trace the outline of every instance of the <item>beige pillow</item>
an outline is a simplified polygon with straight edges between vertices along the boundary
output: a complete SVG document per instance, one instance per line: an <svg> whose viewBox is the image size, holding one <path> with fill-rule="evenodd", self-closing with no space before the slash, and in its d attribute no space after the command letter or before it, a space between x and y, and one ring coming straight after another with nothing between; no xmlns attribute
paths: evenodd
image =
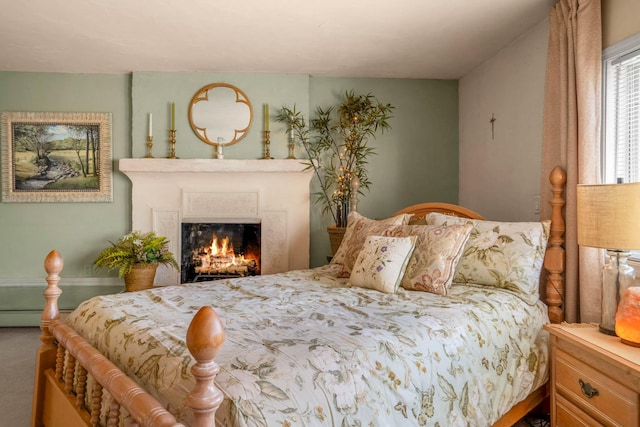
<svg viewBox="0 0 640 427"><path fill-rule="evenodd" d="M369 219L356 212L351 212L348 217L347 225L343 239L339 247L331 261L332 264L341 264L343 267L339 277L349 277L358 255L367 237L371 235L380 235L385 228L392 225L398 225L407 224L412 216L411 214L404 214L381 220L375 220Z"/></svg>
<svg viewBox="0 0 640 427"><path fill-rule="evenodd" d="M386 293L395 293L401 281L414 248L417 236L401 237L368 236L354 264L349 282L354 286L371 289Z"/></svg>
<svg viewBox="0 0 640 427"><path fill-rule="evenodd" d="M470 283L501 288L514 292L529 304L535 304L539 298L539 281L549 234L550 221L538 222L502 222L466 219L431 212L427 217L427 223L435 225L471 224L473 228L455 272L453 282Z"/></svg>
<svg viewBox="0 0 640 427"><path fill-rule="evenodd" d="M472 226L465 224L458 224L449 226L410 225L388 227L382 234L386 236L416 236L417 240L413 253L401 282L401 286L408 290L424 291L441 295L446 295L452 283L455 268L462 254L466 242L469 237Z"/></svg>

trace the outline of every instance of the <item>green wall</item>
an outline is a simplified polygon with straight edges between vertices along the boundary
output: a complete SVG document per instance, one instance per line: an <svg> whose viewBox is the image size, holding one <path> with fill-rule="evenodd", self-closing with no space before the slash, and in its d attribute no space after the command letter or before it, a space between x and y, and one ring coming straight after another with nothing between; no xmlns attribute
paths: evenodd
<svg viewBox="0 0 640 427"><path fill-rule="evenodd" d="M277 108L285 104L294 104L306 113L309 102L309 77L305 75L193 73L132 73L132 103L134 112L132 116L133 157L144 157L146 153L146 139L148 128L148 113L153 113L154 156L166 157L169 149L168 132L170 125L170 102L176 102L176 156L183 158L214 158L214 148L200 140L191 130L188 119L188 107L193 96L203 86L213 83L226 83L234 85L244 92L252 103L253 117L252 125L246 137L239 142L224 149L224 158L247 159L257 159L263 157L264 104L269 103L271 116L275 116ZM271 137L271 155L275 158L286 158L288 154L285 127L271 119L270 123Z"/></svg>
<svg viewBox="0 0 640 427"><path fill-rule="evenodd" d="M50 250L57 249L65 259L64 276L70 279L60 301L61 308L73 308L81 296L118 290L117 279L98 278L92 268L92 261L98 250L107 240L127 231L130 226L130 189L127 178L115 172L113 181L114 203L0 203L0 325L37 324L43 303L42 293L45 287L43 261ZM127 75L76 74L0 72L0 111L112 112L113 159L130 156L130 138L130 79Z"/></svg>
<svg viewBox="0 0 640 427"><path fill-rule="evenodd" d="M336 104L345 91L353 89L357 93L371 93L384 103L389 103L395 107L394 116L390 121L391 130L379 135L369 144L375 148L377 155L370 157L369 164L370 192L359 199L358 211L369 218L383 218L406 206L427 201L457 202L458 188L458 102L457 81L445 80L377 79L349 78L314 78L310 81L310 110L314 111L317 106L325 107ZM326 227L331 224L329 218L322 218L319 213L321 205L312 206L311 223L311 265L320 265L326 261L326 255L330 253Z"/></svg>
<svg viewBox="0 0 640 427"><path fill-rule="evenodd" d="M373 218L384 217L407 205L424 201L456 202L458 191L458 88L457 81L393 79L324 78L301 75L222 73L164 73L146 72L121 75L0 72L0 111L111 112L113 116L114 201L110 203L0 203L0 325L37 324L43 301L41 294L45 286L42 261L50 249L58 249L64 257L61 306L70 309L89 295L119 291L122 285L114 273L92 269L91 262L108 241L116 239L130 229L130 181L118 171L118 159L145 156L148 113L153 113L154 155L159 158L167 155L170 102L176 102L176 155L183 158L212 158L213 148L199 140L190 129L187 116L188 102L202 86L216 82L232 83L245 92L253 105L254 120L247 137L234 146L225 147L225 158L262 158L263 103L269 103L272 118L281 105L298 107L308 117L315 107L334 105L346 90L373 94L381 101L395 106L392 129L373 142L378 154L370 159L371 192L360 200L359 212ZM320 207L313 205L311 216L311 265L316 266L326 262L329 246L326 228L330 221L319 214ZM271 120L271 155L276 158L287 157L287 137L284 126ZM295 155L302 157L300 148Z"/></svg>

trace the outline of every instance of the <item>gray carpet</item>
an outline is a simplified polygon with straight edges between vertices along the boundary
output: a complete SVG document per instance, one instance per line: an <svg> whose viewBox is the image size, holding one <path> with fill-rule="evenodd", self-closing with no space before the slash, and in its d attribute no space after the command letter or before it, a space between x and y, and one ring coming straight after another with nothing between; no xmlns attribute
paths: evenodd
<svg viewBox="0 0 640 427"><path fill-rule="evenodd" d="M29 426L30 421L36 351L40 344L39 338L40 334L40 328L0 328L0 357L1 362L0 386L1 393L0 404L0 426L23 427Z"/></svg>

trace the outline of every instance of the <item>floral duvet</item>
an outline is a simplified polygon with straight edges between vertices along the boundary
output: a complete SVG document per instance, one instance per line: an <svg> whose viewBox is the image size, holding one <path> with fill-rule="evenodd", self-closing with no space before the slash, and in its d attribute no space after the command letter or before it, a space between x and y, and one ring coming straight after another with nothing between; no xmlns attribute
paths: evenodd
<svg viewBox="0 0 640 427"><path fill-rule="evenodd" d="M65 321L188 425L190 416L183 402L193 383L189 368L193 362L185 345L186 328L196 311L206 303L214 307L223 321L227 337L216 360L221 368L215 381L226 397L216 416L219 426L488 426L548 379L548 338L540 326L548 321L544 304L528 305L513 294L494 288L453 284L448 297L401 289L395 295L349 286L347 280L336 278L338 265L271 275L167 287L138 292L96 297L81 304Z"/></svg>

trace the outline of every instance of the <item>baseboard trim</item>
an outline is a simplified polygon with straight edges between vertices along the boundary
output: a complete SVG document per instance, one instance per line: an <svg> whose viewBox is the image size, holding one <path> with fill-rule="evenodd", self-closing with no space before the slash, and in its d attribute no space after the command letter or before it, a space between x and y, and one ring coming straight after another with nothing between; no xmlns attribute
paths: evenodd
<svg viewBox="0 0 640 427"><path fill-rule="evenodd" d="M60 280L59 287L62 289L72 286L81 286L85 287L102 286L119 286L124 287L123 280L113 277L66 277ZM43 278L0 278L0 287L42 287L43 291L47 286L47 281Z"/></svg>
<svg viewBox="0 0 640 427"><path fill-rule="evenodd" d="M47 282L42 279L32 279L2 278L0 282L0 327L31 326L39 326L41 314L45 301L43 294L47 286ZM58 304L61 313L70 311L76 308L81 302L98 295L104 295L118 293L124 290L124 283L119 278L66 278L59 285L62 291Z"/></svg>
<svg viewBox="0 0 640 427"><path fill-rule="evenodd" d="M0 327L40 327L41 311L0 311ZM61 316L68 314L72 310L61 310Z"/></svg>

